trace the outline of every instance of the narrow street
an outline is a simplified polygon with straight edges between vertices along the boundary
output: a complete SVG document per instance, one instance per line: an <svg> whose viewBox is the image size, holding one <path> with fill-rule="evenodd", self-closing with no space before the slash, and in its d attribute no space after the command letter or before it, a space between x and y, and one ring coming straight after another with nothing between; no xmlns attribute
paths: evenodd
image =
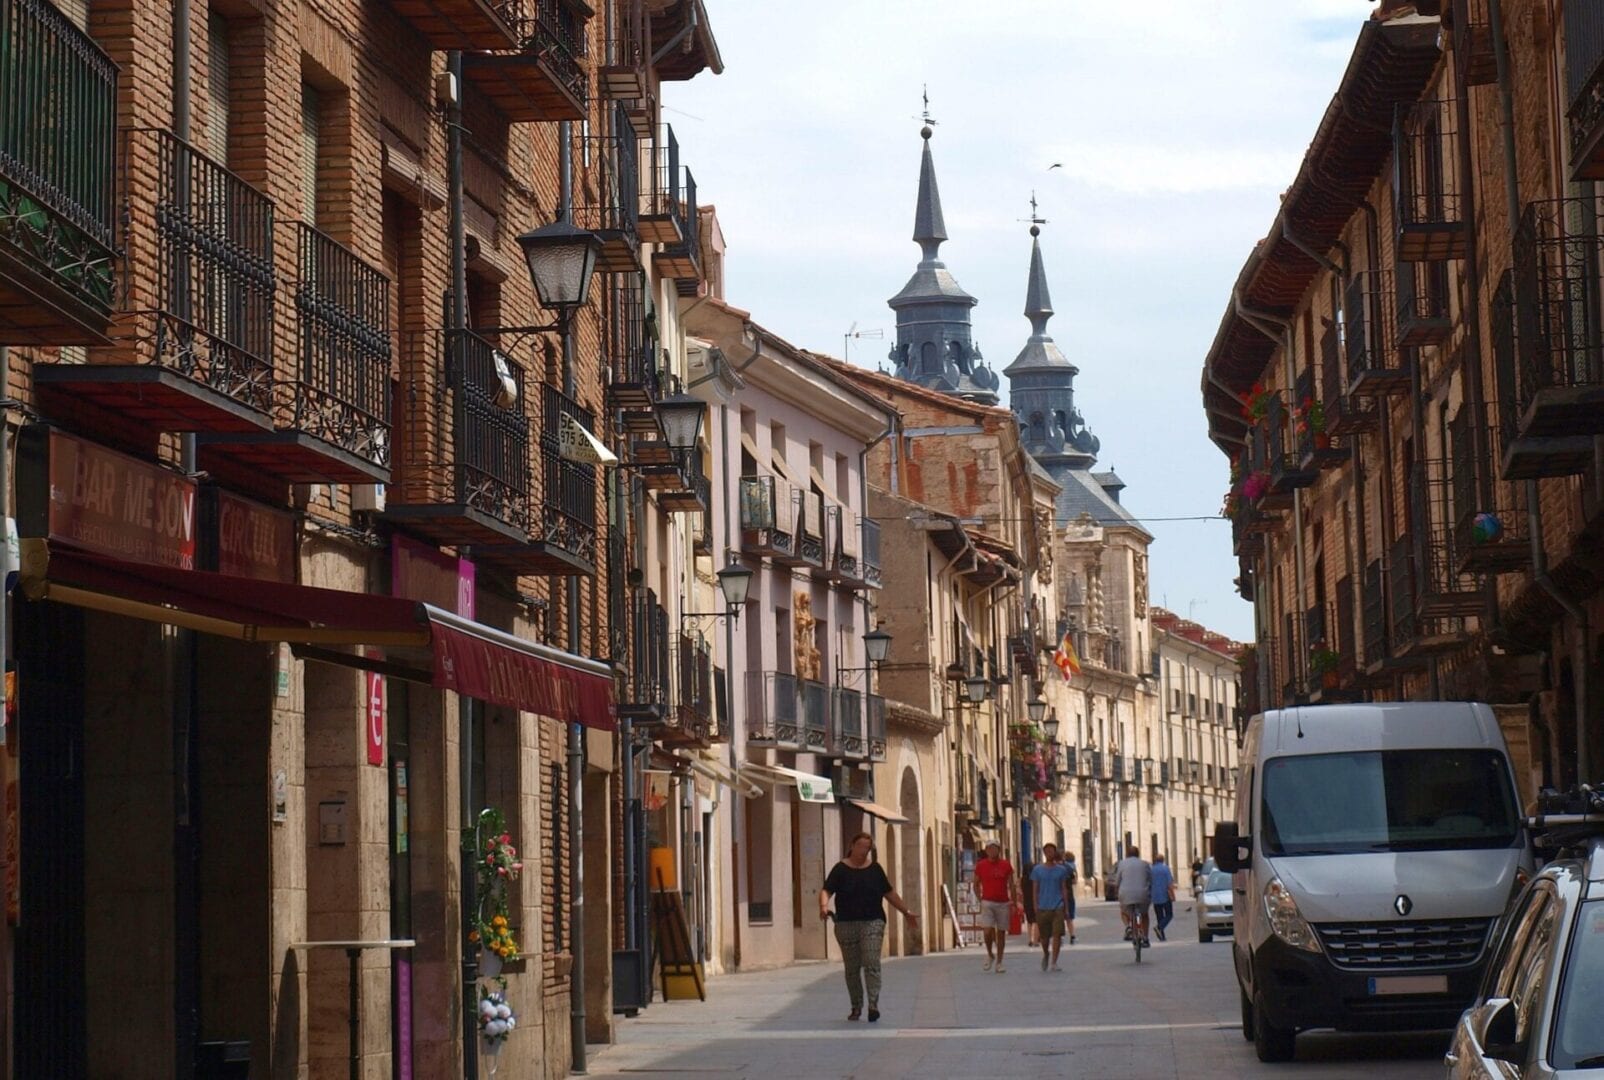
<svg viewBox="0 0 1604 1080"><path fill-rule="evenodd" d="M1329 1080L1439 1077L1445 1036L1300 1036L1295 1065L1262 1066L1240 1032L1237 993L1229 966L1229 941L1199 944L1192 913L1179 903L1169 942L1156 945L1138 968L1118 932L1118 919L1112 904L1084 903L1075 948L1066 947L1061 975L1042 973L1038 955L1016 940L1003 976L982 972L984 953L979 949L886 962L880 1023L846 1023L847 1000L838 965L818 963L713 979L707 1003L657 1003L635 1020L620 1021L618 1044L592 1056L591 1076L710 1076L780 1078L883 1077L1096 1077L1100 1080L1298 1075Z"/></svg>

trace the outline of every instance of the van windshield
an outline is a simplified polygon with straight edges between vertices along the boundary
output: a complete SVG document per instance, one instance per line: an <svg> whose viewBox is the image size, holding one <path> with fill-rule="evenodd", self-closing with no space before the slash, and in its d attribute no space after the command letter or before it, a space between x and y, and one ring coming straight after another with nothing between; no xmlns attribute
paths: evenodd
<svg viewBox="0 0 1604 1080"><path fill-rule="evenodd" d="M1518 817L1502 753L1475 749L1413 749L1340 753L1273 758L1263 766L1263 846L1268 855L1312 855L1362 852L1500 848L1513 844L1518 832Z"/></svg>

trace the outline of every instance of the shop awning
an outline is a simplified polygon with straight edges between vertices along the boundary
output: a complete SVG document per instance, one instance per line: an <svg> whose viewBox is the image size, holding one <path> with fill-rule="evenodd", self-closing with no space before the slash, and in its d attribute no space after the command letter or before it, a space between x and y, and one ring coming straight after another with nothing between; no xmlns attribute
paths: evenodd
<svg viewBox="0 0 1604 1080"><path fill-rule="evenodd" d="M856 806L864 812L889 824L906 824L908 819L896 811L866 799L850 797L845 797L845 801Z"/></svg>
<svg viewBox="0 0 1604 1080"><path fill-rule="evenodd" d="M691 770L748 798L760 797L764 790L750 777L734 770L724 763L704 757L685 759Z"/></svg>
<svg viewBox="0 0 1604 1080"><path fill-rule="evenodd" d="M830 803L835 802L832 781L828 778L779 765L771 765L755 762L746 762L740 766L742 773L772 782L795 785L803 802Z"/></svg>
<svg viewBox="0 0 1604 1080"><path fill-rule="evenodd" d="M210 572L141 564L63 548L46 550L40 541L25 542L22 589L30 599L53 601L171 625L238 640L324 646L374 647L417 651L421 662L428 665L431 685L495 704L605 730L614 729L611 668L601 662L536 643L429 605L399 598L279 583ZM340 654L326 651L322 656L339 662ZM360 657L350 656L353 666L364 666Z"/></svg>

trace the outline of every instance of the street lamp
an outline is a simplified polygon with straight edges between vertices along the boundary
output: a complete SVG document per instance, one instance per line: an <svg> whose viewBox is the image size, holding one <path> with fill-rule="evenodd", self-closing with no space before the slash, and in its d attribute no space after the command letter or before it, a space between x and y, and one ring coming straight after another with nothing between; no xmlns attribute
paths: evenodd
<svg viewBox="0 0 1604 1080"><path fill-rule="evenodd" d="M1060 720L1054 715L1045 722L1045 729L1049 742L1056 742L1060 728Z"/></svg>
<svg viewBox="0 0 1604 1080"><path fill-rule="evenodd" d="M977 674L964 680L964 684L966 699L970 704L977 705L986 699L990 686L989 680Z"/></svg>
<svg viewBox="0 0 1604 1080"><path fill-rule="evenodd" d="M702 400L684 393L677 393L664 398L656 404L657 416L666 441L671 448L677 450L688 450L696 446L707 407Z"/></svg>
<svg viewBox="0 0 1604 1080"><path fill-rule="evenodd" d="M754 575L752 570L736 562L732 562L715 574L729 612L738 620L740 610L746 602L751 581Z"/></svg>
<svg viewBox="0 0 1604 1080"><path fill-rule="evenodd" d="M1034 724L1041 724L1046 716L1048 706L1044 700L1038 697L1027 703L1027 710L1030 721Z"/></svg>
<svg viewBox="0 0 1604 1080"><path fill-rule="evenodd" d="M865 652L868 660L875 665L881 663L887 658L893 636L881 629L878 628L864 635Z"/></svg>
<svg viewBox="0 0 1604 1080"><path fill-rule="evenodd" d="M560 220L519 235L517 241L523 252L532 283L543 306L558 313L560 321L586 303L597 258L602 246L601 238L564 220Z"/></svg>

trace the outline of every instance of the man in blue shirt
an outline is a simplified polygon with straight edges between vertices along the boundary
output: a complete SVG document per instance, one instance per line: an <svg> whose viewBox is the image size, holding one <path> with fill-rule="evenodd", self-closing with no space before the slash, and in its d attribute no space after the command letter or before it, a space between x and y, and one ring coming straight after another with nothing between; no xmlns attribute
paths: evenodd
<svg viewBox="0 0 1604 1080"><path fill-rule="evenodd" d="M1173 874L1162 854L1156 854L1151 869L1151 894L1156 922L1155 932L1160 941L1166 941L1165 927L1173 920L1176 885Z"/></svg>
<svg viewBox="0 0 1604 1080"><path fill-rule="evenodd" d="M1043 954L1041 965L1043 971L1059 971L1058 962L1065 926L1065 918L1071 896L1071 870L1061 861L1057 845L1048 842L1042 847L1043 861L1035 866L1031 872L1038 926Z"/></svg>

